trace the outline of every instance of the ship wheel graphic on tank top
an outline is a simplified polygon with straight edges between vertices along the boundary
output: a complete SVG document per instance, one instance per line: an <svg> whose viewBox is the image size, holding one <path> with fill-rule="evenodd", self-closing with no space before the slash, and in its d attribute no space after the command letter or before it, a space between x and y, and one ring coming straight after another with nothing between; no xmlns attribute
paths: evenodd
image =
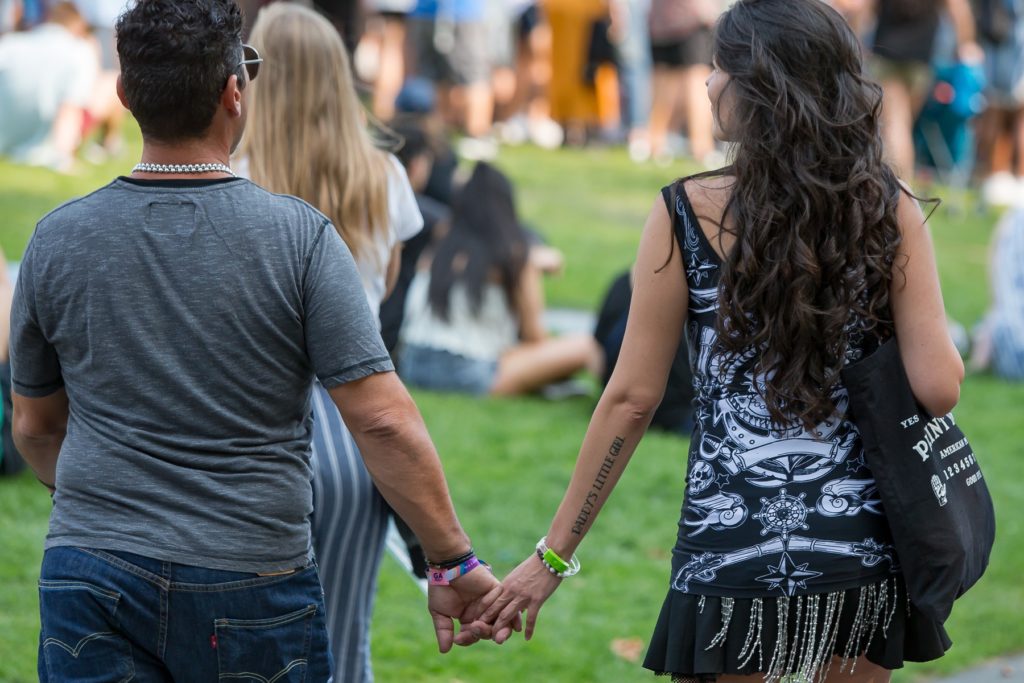
<svg viewBox="0 0 1024 683"><path fill-rule="evenodd" d="M784 540L788 540L790 534L797 529L806 530L810 528L806 522L808 514L815 511L804 504L806 493L800 493L798 497L787 495L786 489L782 488L778 495L770 499L763 497L759 499L762 505L762 510L752 516L761 522L764 528L761 532L762 537L771 533L779 534Z"/></svg>

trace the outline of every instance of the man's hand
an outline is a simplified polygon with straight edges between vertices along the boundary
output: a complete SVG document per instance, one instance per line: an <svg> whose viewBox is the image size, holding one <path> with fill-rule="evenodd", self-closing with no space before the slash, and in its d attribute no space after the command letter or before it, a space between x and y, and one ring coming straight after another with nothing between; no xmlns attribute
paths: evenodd
<svg viewBox="0 0 1024 683"><path fill-rule="evenodd" d="M428 586L428 606L433 622L440 652L445 653L451 650L453 643L462 646L468 646L483 638L491 637L490 627L470 630L467 625L477 619L501 593L501 584L485 567L480 567L452 581L449 586ZM454 630L454 618L460 621L460 631L456 634ZM503 639L507 639L510 634L506 633Z"/></svg>

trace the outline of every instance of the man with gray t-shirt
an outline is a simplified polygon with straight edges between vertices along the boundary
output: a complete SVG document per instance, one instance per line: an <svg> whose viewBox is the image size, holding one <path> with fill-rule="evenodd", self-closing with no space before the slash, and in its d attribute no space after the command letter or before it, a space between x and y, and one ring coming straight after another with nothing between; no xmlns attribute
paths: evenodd
<svg viewBox="0 0 1024 683"><path fill-rule="evenodd" d="M24 254L12 312L11 344L15 439L26 460L55 497L40 579L41 627L39 670L41 680L144 680L211 681L223 678L326 681L331 676L322 595L310 548L310 389L314 376L329 389L384 496L417 533L433 565L429 602L441 651L477 640L468 630L454 634L453 618L473 619L496 594L497 581L479 565L454 513L440 464L417 410L396 376L363 295L352 256L327 218L299 199L275 195L233 175L227 163L245 125L248 82L257 75L260 57L240 42L241 16L233 0L141 0L118 21L119 95L139 122L144 139L143 160L132 173L42 218Z"/></svg>

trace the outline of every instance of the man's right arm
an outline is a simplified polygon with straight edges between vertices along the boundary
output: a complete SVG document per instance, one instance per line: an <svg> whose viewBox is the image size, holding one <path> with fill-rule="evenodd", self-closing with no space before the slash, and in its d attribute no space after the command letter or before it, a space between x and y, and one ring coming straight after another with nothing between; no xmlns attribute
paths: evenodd
<svg viewBox="0 0 1024 683"><path fill-rule="evenodd" d="M362 289L362 284L353 257L331 224L324 224L310 258L304 282L304 307L307 351L321 383L327 388L359 446L368 469L381 493L417 534L430 560L437 562L459 557L470 549L469 542L456 517L439 460L418 410L395 372Z"/></svg>
<svg viewBox="0 0 1024 683"><path fill-rule="evenodd" d="M66 392L63 388L46 397L32 398L21 396L15 392L12 396L13 404L12 434L18 451L39 479L52 493L55 487L57 461L66 432L69 406Z"/></svg>
<svg viewBox="0 0 1024 683"><path fill-rule="evenodd" d="M59 357L54 346L47 337L40 323L36 303L37 293L35 284L40 278L37 272L37 250L35 234L25 251L19 274L19 281L11 306L10 347L13 410L12 433L18 450L43 484L53 491L58 456L64 439L69 410L68 398L64 386Z"/></svg>
<svg viewBox="0 0 1024 683"><path fill-rule="evenodd" d="M366 466L382 494L395 511L407 522L422 544L429 560L439 562L460 556L470 550L470 543L457 518L439 458L416 405L395 373L386 371L328 389L361 451Z"/></svg>
<svg viewBox="0 0 1024 683"><path fill-rule="evenodd" d="M359 448L366 466L383 496L418 536L430 561L441 563L459 558L470 551L470 542L457 519L439 459L416 406L395 373L362 290L361 280L351 255L333 227L327 224L313 248L303 280L303 304L307 352L319 379L330 392ZM465 623L475 620L498 594L500 585L489 572L478 569L452 579L450 585L431 585L428 589L428 603L441 652L447 652L453 644L468 645L479 638L467 628L455 634L453 618Z"/></svg>
<svg viewBox="0 0 1024 683"><path fill-rule="evenodd" d="M439 563L459 557L470 551L470 543L456 516L440 461L417 408L395 372L381 372L328 389L361 451L364 462L380 492L417 535L430 561ZM478 633L465 627L455 634L453 618L465 625L476 620L500 593L501 585L489 571L478 569L452 580L450 586L428 586L428 605L441 653L449 651L453 644L469 645L484 637L499 636L503 642L513 631L521 629L521 622L517 619L497 633Z"/></svg>

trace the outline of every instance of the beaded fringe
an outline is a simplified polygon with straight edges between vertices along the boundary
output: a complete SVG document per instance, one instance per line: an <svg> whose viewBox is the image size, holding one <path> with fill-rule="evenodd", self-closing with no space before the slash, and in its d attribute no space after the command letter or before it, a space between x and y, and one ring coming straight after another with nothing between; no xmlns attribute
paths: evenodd
<svg viewBox="0 0 1024 683"><path fill-rule="evenodd" d="M770 653L766 651L762 636L765 604L762 598L752 599L748 628L739 656L738 668L744 668L757 657L757 671L764 671L764 683L821 683L827 677L833 661L832 655L841 653L840 671L854 673L857 658L867 650L879 629L885 638L899 603L897 578L893 577L882 582L861 587L854 619L848 639L841 650L837 650L840 617L846 596L846 591L823 594L776 598L778 637ZM735 598L721 598L721 627L705 649L709 650L724 643L734 614ZM674 676L673 683L713 683L716 675ZM789 633L791 613L795 609L794 631ZM698 604L702 613L705 604L703 595Z"/></svg>

